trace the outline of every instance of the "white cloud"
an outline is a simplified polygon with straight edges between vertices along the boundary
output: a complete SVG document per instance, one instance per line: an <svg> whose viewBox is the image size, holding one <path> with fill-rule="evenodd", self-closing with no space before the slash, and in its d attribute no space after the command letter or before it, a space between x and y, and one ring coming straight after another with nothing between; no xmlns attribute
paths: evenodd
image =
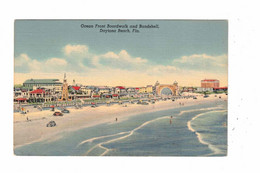
<svg viewBox="0 0 260 173"><path fill-rule="evenodd" d="M27 64L30 60L30 59L27 54L20 54L19 56L15 58L15 62L13 63L15 63L15 67L20 67Z"/></svg>
<svg viewBox="0 0 260 173"><path fill-rule="evenodd" d="M14 66L15 64L15 70L22 72L23 72L40 71L41 69L41 64L38 60L32 59L26 54L20 54L19 56L15 57Z"/></svg>
<svg viewBox="0 0 260 173"><path fill-rule="evenodd" d="M152 84L157 80L163 83L172 83L175 79L184 85L197 85L201 79L206 77L217 78L227 83L227 74L225 73L227 70L227 55L213 56L205 54L195 54L188 56L184 56L174 60L172 64L164 65L153 64L144 58L131 56L126 50L122 50L118 53L110 51L104 54L91 54L89 51L88 46L84 45L73 45L69 44L62 48L65 56L63 57L54 57L41 61L31 58L26 54L21 54L15 58L15 73L23 76L22 73L26 74L24 78L28 77L28 74L33 75L59 73L72 73L73 77L80 76L81 83L85 83L84 80L89 84L98 85L134 85L136 86L148 84ZM218 72L223 71L223 74Z"/></svg>
<svg viewBox="0 0 260 173"><path fill-rule="evenodd" d="M145 59L141 59L143 58L139 57L134 58L130 56L126 50L121 50L119 54L118 55L120 59L127 62L139 64L140 63L145 63L148 61Z"/></svg>
<svg viewBox="0 0 260 173"><path fill-rule="evenodd" d="M107 58L115 59L119 59L119 55L118 55L115 53L110 51L110 52L105 53L107 54L102 55L102 57Z"/></svg>
<svg viewBox="0 0 260 173"><path fill-rule="evenodd" d="M67 61L63 59L57 58L50 58L52 59L48 59L45 63L47 65L64 66L68 65L67 64Z"/></svg>
<svg viewBox="0 0 260 173"><path fill-rule="evenodd" d="M85 45L73 45L69 44L67 45L63 48L63 50L65 55L67 56L76 55L85 56L88 52L88 47Z"/></svg>
<svg viewBox="0 0 260 173"><path fill-rule="evenodd" d="M92 61L91 61L94 66L96 67L100 67L101 66L99 62L99 57L97 56L93 56Z"/></svg>
<svg viewBox="0 0 260 173"><path fill-rule="evenodd" d="M102 55L97 55L96 60L95 58L96 65L98 61L98 65L100 66L107 66L119 69L137 70L143 67L147 64L148 61L147 60L140 57L133 57L125 50L121 50L118 54L111 51L106 53Z"/></svg>
<svg viewBox="0 0 260 173"><path fill-rule="evenodd" d="M228 59L226 54L225 54L218 56L213 56L205 54L195 54L188 56L184 56L178 59L174 59L173 61L173 65L180 69L185 69L203 71L226 71L227 69L227 63Z"/></svg>
<svg viewBox="0 0 260 173"><path fill-rule="evenodd" d="M67 65L68 64L66 60L58 58L54 58L48 59L44 61L39 61L35 59L30 58L27 54L22 54L17 57L15 57L15 62L14 60L15 67L15 71L24 72L24 73L33 72L56 72L63 71L66 69Z"/></svg>

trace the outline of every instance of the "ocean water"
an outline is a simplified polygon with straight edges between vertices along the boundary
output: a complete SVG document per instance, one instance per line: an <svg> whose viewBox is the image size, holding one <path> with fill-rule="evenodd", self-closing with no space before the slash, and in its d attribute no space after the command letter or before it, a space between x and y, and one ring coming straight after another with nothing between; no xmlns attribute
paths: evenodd
<svg viewBox="0 0 260 173"><path fill-rule="evenodd" d="M120 121L112 123L101 124L96 126L70 132L63 133L54 138L48 139L44 141L32 143L15 149L15 155L22 155L47 156L132 156L225 156L227 153L227 106L225 101L218 101L218 103L210 103L206 104L172 109L149 113L140 114L132 117L124 121Z"/></svg>

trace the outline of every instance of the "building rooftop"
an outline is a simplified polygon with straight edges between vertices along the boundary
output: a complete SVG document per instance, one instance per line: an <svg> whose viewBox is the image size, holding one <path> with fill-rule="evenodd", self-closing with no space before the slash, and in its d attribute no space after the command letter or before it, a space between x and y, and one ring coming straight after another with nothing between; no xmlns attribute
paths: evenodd
<svg viewBox="0 0 260 173"><path fill-rule="evenodd" d="M24 84L61 84L63 83L59 82L59 79L29 79L25 81Z"/></svg>
<svg viewBox="0 0 260 173"><path fill-rule="evenodd" d="M216 79L203 79L205 80L200 80L203 81L220 81Z"/></svg>
<svg viewBox="0 0 260 173"><path fill-rule="evenodd" d="M228 89L228 87L214 87L216 88L212 88L215 89Z"/></svg>
<svg viewBox="0 0 260 173"><path fill-rule="evenodd" d="M29 99L26 98L16 98L15 100L20 101L24 101Z"/></svg>
<svg viewBox="0 0 260 173"><path fill-rule="evenodd" d="M121 86L116 86L116 88L123 89L125 89L125 87Z"/></svg>
<svg viewBox="0 0 260 173"><path fill-rule="evenodd" d="M36 89L36 90L29 92L32 94L38 94L45 93L45 90L41 89Z"/></svg>
<svg viewBox="0 0 260 173"><path fill-rule="evenodd" d="M71 87L75 90L78 90L82 87L77 86L73 86Z"/></svg>

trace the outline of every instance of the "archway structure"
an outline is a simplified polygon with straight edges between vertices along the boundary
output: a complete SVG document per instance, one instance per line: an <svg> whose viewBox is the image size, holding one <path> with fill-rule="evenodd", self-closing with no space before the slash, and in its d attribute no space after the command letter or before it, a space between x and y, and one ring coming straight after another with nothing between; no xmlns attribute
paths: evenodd
<svg viewBox="0 0 260 173"><path fill-rule="evenodd" d="M161 84L157 86L156 89L156 93L157 95L161 95L161 91L165 88L169 88L171 91L173 96L179 95L178 94L178 86L173 84Z"/></svg>

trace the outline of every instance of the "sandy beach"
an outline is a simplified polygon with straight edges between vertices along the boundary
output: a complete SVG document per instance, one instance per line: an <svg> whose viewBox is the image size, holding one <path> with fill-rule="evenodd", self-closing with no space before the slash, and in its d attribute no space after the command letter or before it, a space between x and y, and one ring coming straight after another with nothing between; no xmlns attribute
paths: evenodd
<svg viewBox="0 0 260 173"><path fill-rule="evenodd" d="M34 142L43 140L48 139L55 139L59 138L59 134L67 131L71 131L93 126L104 123L117 123L115 120L117 117L118 121L123 121L132 116L135 116L141 113L145 113L158 111L163 110L202 104L210 102L214 102L220 99L219 97L220 95L222 100L227 100L227 95L223 94L218 94L216 98L214 94L207 98L203 98L203 96L198 96L197 99L179 99L173 102L171 100L154 102L155 104L144 105L132 104L127 104L127 108L117 104L108 106L105 105L92 108L90 106L84 107L80 109L69 108L70 112L69 114L65 114L61 117L56 117L52 116L53 112L49 110L41 111L36 111L30 112L25 115L18 113L14 113L14 148ZM56 122L57 126L53 127L46 127L46 124L53 119ZM27 121L27 116L28 118L31 121ZM181 105L178 103L184 103Z"/></svg>

